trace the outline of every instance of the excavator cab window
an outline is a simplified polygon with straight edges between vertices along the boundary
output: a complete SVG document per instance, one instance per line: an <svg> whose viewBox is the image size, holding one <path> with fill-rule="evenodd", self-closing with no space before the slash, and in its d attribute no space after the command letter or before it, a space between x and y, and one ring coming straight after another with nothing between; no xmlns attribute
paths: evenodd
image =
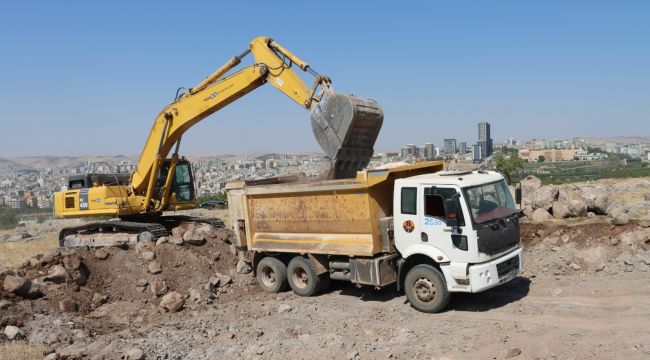
<svg viewBox="0 0 650 360"><path fill-rule="evenodd" d="M176 167L175 171L175 175L173 183L173 190L176 195L176 200L181 201L191 201L194 197L194 190L192 177L191 170L189 162L185 162L179 161Z"/></svg>
<svg viewBox="0 0 650 360"><path fill-rule="evenodd" d="M193 180L190 163L185 160L180 160L177 162L171 191L175 194L176 200L182 202L194 200L194 189ZM157 183L159 197L162 196L163 190L170 164L168 160L162 164Z"/></svg>

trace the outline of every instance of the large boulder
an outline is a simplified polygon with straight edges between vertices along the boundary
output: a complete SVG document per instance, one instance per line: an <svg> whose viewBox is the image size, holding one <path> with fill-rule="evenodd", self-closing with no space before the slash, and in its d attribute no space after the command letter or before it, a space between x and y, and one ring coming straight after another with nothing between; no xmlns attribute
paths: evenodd
<svg viewBox="0 0 650 360"><path fill-rule="evenodd" d="M554 218L553 217L547 210L542 208L538 208L533 212L532 217L532 221L536 223L538 223L552 220Z"/></svg>
<svg viewBox="0 0 650 360"><path fill-rule="evenodd" d="M68 313L76 312L80 309L78 305L75 301L70 298L66 298L58 302L59 309L63 312Z"/></svg>
<svg viewBox="0 0 650 360"><path fill-rule="evenodd" d="M573 254L573 262L581 266L581 268L586 269L593 271L599 271L604 268L608 258L608 248L604 245L597 245L599 246L590 247L582 249L575 250Z"/></svg>
<svg viewBox="0 0 650 360"><path fill-rule="evenodd" d="M548 185L540 188L534 193L533 198L532 205L534 209L542 209L549 210L552 208L553 202L557 200L559 191L558 187L554 185Z"/></svg>
<svg viewBox="0 0 650 360"><path fill-rule="evenodd" d="M68 274L64 266L59 265L55 265L48 269L47 275L44 277L44 281L55 283L65 283L68 279Z"/></svg>
<svg viewBox="0 0 650 360"><path fill-rule="evenodd" d="M190 225L185 233L184 233L182 238L184 242L193 245L202 245L206 242L206 238L212 233L213 229L210 225L204 224L205 225L196 226Z"/></svg>
<svg viewBox="0 0 650 360"><path fill-rule="evenodd" d="M184 299L182 295L176 292L170 292L163 297L159 305L170 312L176 312L180 311L183 307L184 303Z"/></svg>
<svg viewBox="0 0 650 360"><path fill-rule="evenodd" d="M162 272L161 264L156 261L153 261L148 264L148 271L152 274L158 274Z"/></svg>
<svg viewBox="0 0 650 360"><path fill-rule="evenodd" d="M34 284L29 280L23 277L17 276L7 275L4 280L3 284L3 288L6 292L15 294L21 297L32 299L38 298L43 295L40 290L38 285Z"/></svg>
<svg viewBox="0 0 650 360"><path fill-rule="evenodd" d="M587 210L596 214L603 215L608 215L607 210L610 204L609 193L604 187L588 186L582 187L582 196L587 206Z"/></svg>
<svg viewBox="0 0 650 360"><path fill-rule="evenodd" d="M148 251L153 252L155 244L149 241L141 241L136 244L134 248L136 255L141 256L142 253Z"/></svg>
<svg viewBox="0 0 650 360"><path fill-rule="evenodd" d="M584 201L580 199L581 200L569 200L568 202L568 206L571 218L572 217L583 217L587 215L587 209L586 205Z"/></svg>
<svg viewBox="0 0 650 360"><path fill-rule="evenodd" d="M8 340L14 340L23 337L24 335L23 331L19 328L15 326L14 326L9 325L5 327L4 332L4 333Z"/></svg>
<svg viewBox="0 0 650 360"><path fill-rule="evenodd" d="M523 208L523 214L528 217L532 217L534 210L531 205L530 204Z"/></svg>
<svg viewBox="0 0 650 360"><path fill-rule="evenodd" d="M27 291L29 288L29 280L25 278L17 276L9 275L5 277L3 284L3 288L6 292L11 293L15 293L15 294Z"/></svg>
<svg viewBox="0 0 650 360"><path fill-rule="evenodd" d="M568 202L574 200L582 200L582 194L581 190L579 186L574 184L567 184L559 188L558 199L560 201L564 201Z"/></svg>
<svg viewBox="0 0 650 360"><path fill-rule="evenodd" d="M571 213L569 207L565 201L554 201L552 207L552 209L553 217L557 219L562 219L570 217Z"/></svg>
<svg viewBox="0 0 650 360"><path fill-rule="evenodd" d="M150 286L151 292L152 292L154 296L160 296L164 295L167 291L168 289L166 284L163 280L155 279L151 281Z"/></svg>
<svg viewBox="0 0 650 360"><path fill-rule="evenodd" d="M530 175L525 178L521 180L522 198L522 204L525 208L525 206L532 203L534 197L534 193L542 186L541 180L534 176Z"/></svg>
<svg viewBox="0 0 650 360"><path fill-rule="evenodd" d="M62 261L65 268L65 269L70 270L74 270L78 269L81 265L81 260L78 254L76 253L72 253L65 256L64 256Z"/></svg>
<svg viewBox="0 0 650 360"><path fill-rule="evenodd" d="M247 274L251 272L252 272L252 268L250 264L248 262L241 260L237 262L236 269L236 270L238 274Z"/></svg>

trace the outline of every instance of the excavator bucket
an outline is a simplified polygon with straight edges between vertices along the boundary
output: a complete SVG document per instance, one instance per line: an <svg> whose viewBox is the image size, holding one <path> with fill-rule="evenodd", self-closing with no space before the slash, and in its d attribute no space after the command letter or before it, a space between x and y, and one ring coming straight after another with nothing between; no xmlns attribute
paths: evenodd
<svg viewBox="0 0 650 360"><path fill-rule="evenodd" d="M332 164L329 177L333 179L351 178L356 176L356 172L366 168L373 154L373 148L383 122L383 112L380 106L373 100L363 99L348 95L337 93L332 93L316 105L311 112L311 123L314 134L323 151L330 157Z"/></svg>

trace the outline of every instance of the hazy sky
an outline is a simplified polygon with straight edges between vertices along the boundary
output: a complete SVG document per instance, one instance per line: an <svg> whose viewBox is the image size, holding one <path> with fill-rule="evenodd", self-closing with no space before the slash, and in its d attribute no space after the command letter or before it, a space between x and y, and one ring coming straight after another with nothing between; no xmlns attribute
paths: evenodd
<svg viewBox="0 0 650 360"><path fill-rule="evenodd" d="M192 87L227 60L247 48L249 41L259 35L271 36L331 79L336 90L378 100L386 115L377 148L398 148L407 143L442 145L442 138L454 137L469 144L477 140L477 122L490 121L495 141L514 138L592 136L650 136L650 1L591 1L366 1L301 2L209 1L202 2L88 1L15 1L3 3L0 18L0 156L115 154L139 154L157 113L173 98L179 86ZM194 126L183 138L182 152L188 154L246 153L319 150L309 124L308 113L268 84Z"/></svg>

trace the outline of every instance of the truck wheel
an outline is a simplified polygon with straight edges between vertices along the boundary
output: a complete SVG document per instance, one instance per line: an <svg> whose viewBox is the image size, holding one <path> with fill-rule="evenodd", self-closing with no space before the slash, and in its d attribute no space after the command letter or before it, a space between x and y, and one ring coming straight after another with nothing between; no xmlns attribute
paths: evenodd
<svg viewBox="0 0 650 360"><path fill-rule="evenodd" d="M276 258L268 256L264 258L258 263L256 272L257 276L257 281L260 287L266 292L277 293L286 289L287 287L287 267L283 262Z"/></svg>
<svg viewBox="0 0 650 360"><path fill-rule="evenodd" d="M309 260L297 255L296 257L292 258L287 267L288 281L289 284L294 293L300 296L311 296L316 294L320 289L321 280L314 269Z"/></svg>
<svg viewBox="0 0 650 360"><path fill-rule="evenodd" d="M412 307L420 311L430 313L435 313L444 309L449 303L450 297L443 274L437 269L430 265L422 264L414 267L408 272L405 278L404 287L406 295Z"/></svg>

